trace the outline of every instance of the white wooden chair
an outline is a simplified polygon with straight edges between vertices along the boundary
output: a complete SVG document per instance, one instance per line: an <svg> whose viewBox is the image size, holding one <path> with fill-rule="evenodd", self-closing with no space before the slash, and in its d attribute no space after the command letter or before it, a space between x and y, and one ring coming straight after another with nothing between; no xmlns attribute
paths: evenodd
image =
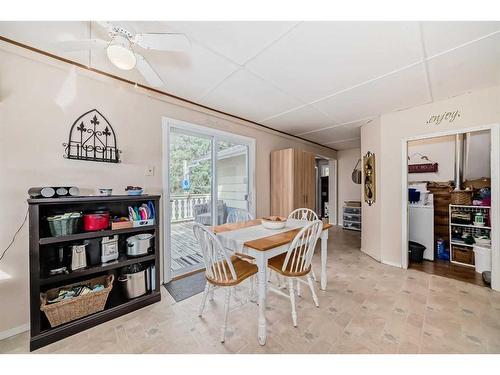
<svg viewBox="0 0 500 375"><path fill-rule="evenodd" d="M308 208L298 208L291 212L288 217L290 219L304 220L311 221L319 220L318 215L312 210ZM317 281L316 275L313 268L311 271L314 282L318 282ZM298 284L297 289L298 296L300 296L300 287Z"/></svg>
<svg viewBox="0 0 500 375"><path fill-rule="evenodd" d="M216 288L226 288L224 310L224 318L221 331L221 342L225 342L225 337L231 292L232 289L246 279L256 274L258 270L257 266L233 255L223 247L218 238L206 227L196 222L193 227L194 234L201 247L206 269L205 274L207 281L201 303L199 307L199 315L201 318L206 302L207 296Z"/></svg>
<svg viewBox="0 0 500 375"><path fill-rule="evenodd" d="M312 294L314 304L319 308L319 302L314 287L314 283L311 274L311 262L316 244L322 230L322 222L319 220L315 220L300 230L290 245L287 252L272 258L268 260L268 267L286 279L288 279L288 295L281 290L270 287L269 290L286 297L291 300L293 326L297 327L297 316L295 302L294 280L296 280L297 284L302 283L308 284ZM306 277L307 282L301 278Z"/></svg>
<svg viewBox="0 0 500 375"><path fill-rule="evenodd" d="M301 220L311 221L318 220L317 214L312 210L308 208L298 208L293 211L288 215L288 219L292 219ZM278 285L281 289L282 285L282 281L278 273L277 277ZM316 276L314 270L312 270L312 275L314 282L317 282ZM297 288L297 295L300 296L301 294L300 286L298 283ZM270 271L269 276L269 281L272 275L272 271Z"/></svg>
<svg viewBox="0 0 500 375"><path fill-rule="evenodd" d="M241 209L232 209L228 215L226 222L229 223L235 223L253 220L253 218L251 214L247 210Z"/></svg>

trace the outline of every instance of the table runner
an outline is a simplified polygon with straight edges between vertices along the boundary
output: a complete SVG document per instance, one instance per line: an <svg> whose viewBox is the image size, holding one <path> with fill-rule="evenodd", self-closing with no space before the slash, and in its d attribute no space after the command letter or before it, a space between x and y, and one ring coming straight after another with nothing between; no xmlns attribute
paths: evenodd
<svg viewBox="0 0 500 375"><path fill-rule="evenodd" d="M283 229L266 229L260 224L253 226L225 232L218 233L217 236L224 247L232 251L239 252L243 252L245 242L272 236L277 234L286 232L303 227L309 223L308 221L304 220L288 219L286 225Z"/></svg>

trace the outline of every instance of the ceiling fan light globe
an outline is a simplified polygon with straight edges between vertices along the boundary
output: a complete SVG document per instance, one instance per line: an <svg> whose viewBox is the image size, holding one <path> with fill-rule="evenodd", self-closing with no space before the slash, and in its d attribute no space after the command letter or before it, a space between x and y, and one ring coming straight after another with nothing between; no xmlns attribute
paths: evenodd
<svg viewBox="0 0 500 375"><path fill-rule="evenodd" d="M111 44L107 47L106 51L108 58L111 62L114 65L118 68L122 70L129 70L133 69L136 65L136 59L135 55L131 49L124 46L120 44Z"/></svg>

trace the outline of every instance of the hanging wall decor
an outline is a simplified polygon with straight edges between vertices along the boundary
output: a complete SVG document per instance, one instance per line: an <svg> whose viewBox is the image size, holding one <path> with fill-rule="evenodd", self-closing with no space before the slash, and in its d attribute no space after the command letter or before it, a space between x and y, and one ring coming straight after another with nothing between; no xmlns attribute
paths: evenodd
<svg viewBox="0 0 500 375"><path fill-rule="evenodd" d="M372 152L368 152L363 158L364 185L364 200L370 207L376 200L376 179L375 158L375 154L371 153Z"/></svg>
<svg viewBox="0 0 500 375"><path fill-rule="evenodd" d="M120 161L119 155L121 152L117 147L116 136L112 127L108 121L96 108L81 115L73 124L70 130L68 143L62 143L65 148L65 153L64 157L70 159L94 161L100 162L119 163Z"/></svg>
<svg viewBox="0 0 500 375"><path fill-rule="evenodd" d="M408 173L434 173L438 171L438 163L433 161L427 156L420 153L414 153L408 157ZM411 161L415 159L418 155L417 163ZM427 162L422 163L422 160Z"/></svg>

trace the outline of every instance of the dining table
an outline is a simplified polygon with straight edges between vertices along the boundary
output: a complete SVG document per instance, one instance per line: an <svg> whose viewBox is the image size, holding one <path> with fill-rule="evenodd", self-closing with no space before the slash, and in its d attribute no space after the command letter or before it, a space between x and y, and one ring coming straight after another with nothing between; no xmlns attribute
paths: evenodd
<svg viewBox="0 0 500 375"><path fill-rule="evenodd" d="M310 222L306 220L288 219L284 228L278 229L268 229L263 227L260 219L256 219L247 221L235 223L228 223L212 227L213 231L219 239L222 245L230 251L243 254L253 258L258 268L257 279L257 300L259 309L258 318L258 340L261 345L265 345L267 336L266 317L267 278L268 272L267 264L269 259L280 254L287 252L290 244L301 229ZM328 230L332 225L324 222L320 237L321 249L321 267L320 286L321 290L326 290L327 284L327 275L326 271L327 257Z"/></svg>

